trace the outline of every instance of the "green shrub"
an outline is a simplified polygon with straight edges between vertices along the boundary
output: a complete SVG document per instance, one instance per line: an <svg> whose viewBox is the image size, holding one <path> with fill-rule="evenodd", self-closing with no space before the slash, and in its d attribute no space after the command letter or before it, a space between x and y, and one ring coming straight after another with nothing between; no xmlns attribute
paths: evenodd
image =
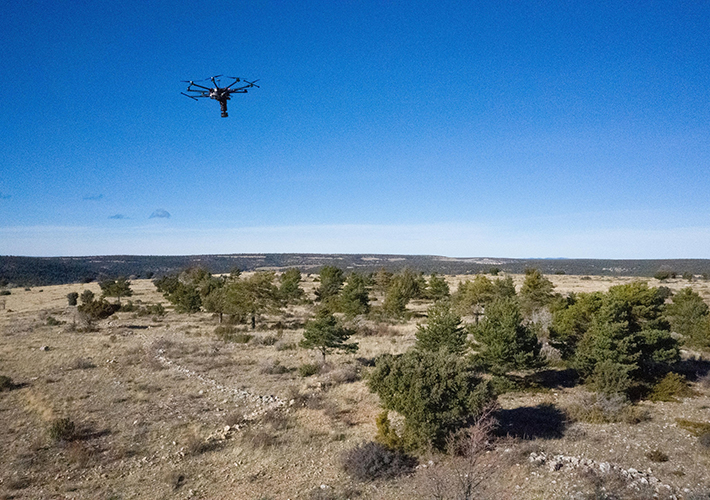
<svg viewBox="0 0 710 500"><path fill-rule="evenodd" d="M398 356L386 354L379 357L374 368L370 373L367 380L370 390L378 394L385 409L395 411L404 417L404 427L402 433L404 445L407 449L423 449L430 445L443 450L448 435L473 421L487 404L495 398L489 383L482 381L475 366L470 359L442 351L434 353L413 350Z"/></svg>
<svg viewBox="0 0 710 500"><path fill-rule="evenodd" d="M298 369L299 375L304 378L312 376L318 374L320 371L320 365L316 364L305 363L300 365Z"/></svg>
<svg viewBox="0 0 710 500"><path fill-rule="evenodd" d="M0 290L0 296L6 296L11 295L11 294L10 290Z"/></svg>
<svg viewBox="0 0 710 500"><path fill-rule="evenodd" d="M72 292L68 294L67 295L68 305L71 306L76 306L77 304L78 299L79 295L77 292Z"/></svg>
<svg viewBox="0 0 710 500"><path fill-rule="evenodd" d="M369 442L357 446L343 454L341 461L344 471L355 479L361 481L372 481L378 479L389 479L412 472L417 463L417 459L398 450L392 450L379 443Z"/></svg>
<svg viewBox="0 0 710 500"><path fill-rule="evenodd" d="M540 353L542 345L532 329L525 325L517 301L512 298L496 299L487 306L485 316L478 325L473 326L471 330L477 343L482 345L480 356L495 374L502 374L512 370L526 369L540 367L543 363Z"/></svg>
<svg viewBox="0 0 710 500"><path fill-rule="evenodd" d="M664 378L655 385L651 391L650 400L656 402L662 401L671 402L678 402L678 397L689 397L694 395L694 393L688 384L685 377L676 373L670 372Z"/></svg>
<svg viewBox="0 0 710 500"><path fill-rule="evenodd" d="M48 430L49 436L52 440L59 441L73 441L76 437L76 427L73 421L68 418L59 418L52 421Z"/></svg>
<svg viewBox="0 0 710 500"><path fill-rule="evenodd" d="M428 321L426 325L418 325L416 336L416 348L421 350L432 351L437 351L441 349L446 349L453 353L460 353L464 350L468 333L462 326L461 317L451 310L449 302L444 300L440 300L427 310Z"/></svg>
<svg viewBox="0 0 710 500"><path fill-rule="evenodd" d="M625 394L631 386L631 380L628 374L629 370L626 366L607 360L599 362L595 367L594 372L588 380L589 386L593 391L610 396L620 394Z"/></svg>

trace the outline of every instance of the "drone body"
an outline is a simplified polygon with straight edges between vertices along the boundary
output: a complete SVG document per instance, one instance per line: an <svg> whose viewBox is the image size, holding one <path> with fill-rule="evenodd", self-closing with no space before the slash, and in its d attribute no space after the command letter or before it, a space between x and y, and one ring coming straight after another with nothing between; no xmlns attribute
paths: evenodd
<svg viewBox="0 0 710 500"><path fill-rule="evenodd" d="M246 85L232 88L234 85L242 81L239 77L226 77L235 81L225 87L220 87L217 78L223 75L218 75L206 79L212 82L213 87L208 87L198 84L193 81L183 81L189 84L186 90L187 93L183 92L181 94L196 100L200 98L210 98L216 100L220 103L222 117L227 117L227 101L231 98L231 94L236 93L247 93L247 89L253 87L260 88L255 84L257 80L250 82L243 80Z"/></svg>

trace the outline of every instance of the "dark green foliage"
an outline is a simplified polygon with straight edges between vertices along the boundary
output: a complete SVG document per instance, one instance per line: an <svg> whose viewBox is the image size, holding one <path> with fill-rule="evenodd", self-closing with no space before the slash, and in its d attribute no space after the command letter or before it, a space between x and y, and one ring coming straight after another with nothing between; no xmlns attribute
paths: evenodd
<svg viewBox="0 0 710 500"><path fill-rule="evenodd" d="M480 274L475 276L473 281L467 280L459 284L457 291L452 297L454 309L463 316L473 315L476 319L481 316L486 305L496 299L508 298L512 298L516 297L515 287L511 277L500 278L495 280L491 280L484 275Z"/></svg>
<svg viewBox="0 0 710 500"><path fill-rule="evenodd" d="M301 273L298 268L290 268L281 273L280 280L279 295L284 302L288 304L294 304L303 301L305 294L304 290L299 286L302 278Z"/></svg>
<svg viewBox="0 0 710 500"><path fill-rule="evenodd" d="M227 305L226 312L239 318L250 318L252 330L256 328L256 321L259 316L271 311L276 312L282 307L278 289L274 284L275 276L273 272L260 271L255 273L247 278L232 279L226 286L226 297Z"/></svg>
<svg viewBox="0 0 710 500"><path fill-rule="evenodd" d="M102 296L107 297L115 297L119 304L121 297L127 297L132 296L133 293L130 287L130 283L125 278L121 277L115 280L111 279L102 280L99 284L102 291Z"/></svg>
<svg viewBox="0 0 710 500"><path fill-rule="evenodd" d="M467 331L462 325L461 317L452 311L448 301L440 301L431 306L427 312L428 320L426 325L418 325L416 336L417 340L414 348L427 351L437 351L441 349L446 349L453 353L460 353L464 351L466 345Z"/></svg>
<svg viewBox="0 0 710 500"><path fill-rule="evenodd" d="M176 312L189 314L198 312L201 310L202 302L201 296L198 290L193 286L181 283L180 282L175 291L167 296L166 297L174 306Z"/></svg>
<svg viewBox="0 0 710 500"><path fill-rule="evenodd" d="M444 277L440 276L435 273L432 273L429 279L427 290L427 297L435 301L446 299L450 296L450 290L449 286Z"/></svg>
<svg viewBox="0 0 710 500"><path fill-rule="evenodd" d="M620 395L625 395L631 386L632 382L629 376L629 370L628 366L608 360L604 360L596 364L593 372L588 381L590 388L594 391L607 396Z"/></svg>
<svg viewBox="0 0 710 500"><path fill-rule="evenodd" d="M675 278L676 274L675 272L668 269L660 269L654 274L654 278L661 281L664 281L668 279Z"/></svg>
<svg viewBox="0 0 710 500"><path fill-rule="evenodd" d="M316 312L316 317L306 323L303 338L299 344L301 347L309 349L314 348L321 351L324 361L327 354L334 350L342 350L348 352L355 352L359 346L355 343L346 343L352 333L349 329L345 328L333 315L327 308L321 308Z"/></svg>
<svg viewBox="0 0 710 500"><path fill-rule="evenodd" d="M0 296L6 296L11 295L11 291L9 290L0 290Z"/></svg>
<svg viewBox="0 0 710 500"><path fill-rule="evenodd" d="M516 300L511 298L494 300L486 308L486 314L481 322L471 328L475 341L481 346L480 358L486 362L492 372L499 374L518 369L538 368L543 364L540 355L541 344L532 330L523 324L523 318Z"/></svg>
<svg viewBox="0 0 710 500"><path fill-rule="evenodd" d="M82 304L86 304L90 303L94 301L95 295L92 291L87 289L83 291L80 297Z"/></svg>
<svg viewBox="0 0 710 500"><path fill-rule="evenodd" d="M108 318L120 309L120 305L107 302L104 298L98 300L94 300L88 303L84 303L78 306L78 311L86 321L90 324L94 322Z"/></svg>
<svg viewBox="0 0 710 500"><path fill-rule="evenodd" d="M345 452L342 457L342 464L344 471L358 481L372 481L378 479L389 479L412 472L417 464L417 459L401 451L390 449L377 442L367 442Z"/></svg>
<svg viewBox="0 0 710 500"><path fill-rule="evenodd" d="M385 296L383 307L384 314L392 318L401 318L405 316L407 312L406 307L410 299L405 289L397 282L393 280L387 290Z"/></svg>
<svg viewBox="0 0 710 500"><path fill-rule="evenodd" d="M670 322L673 331L682 335L684 342L693 347L699 347L701 348L710 347L710 309L700 296L689 287L681 290L674 295L671 303L666 306L666 314Z"/></svg>
<svg viewBox="0 0 710 500"><path fill-rule="evenodd" d="M402 432L402 443L408 449L424 449L430 444L442 450L448 435L473 421L494 397L492 390L487 382L482 381L475 367L469 359L445 351L433 352L413 350L398 356L386 354L379 357L367 380L370 390L378 394L384 409L396 411L404 417L404 428Z"/></svg>
<svg viewBox="0 0 710 500"><path fill-rule="evenodd" d="M521 309L527 317L533 312L550 304L554 297L554 286L550 280L544 277L540 271L536 269L527 269L525 273L525 278L520 291L520 297Z"/></svg>
<svg viewBox="0 0 710 500"><path fill-rule="evenodd" d="M338 300L338 310L343 313L349 318L369 313L370 309L370 304L368 288L369 283L366 277L360 273L352 272L348 277L344 286L340 292Z"/></svg>
<svg viewBox="0 0 710 500"><path fill-rule="evenodd" d="M48 430L49 437L56 441L73 441L76 437L76 427L73 421L68 418L59 418L52 421Z"/></svg>
<svg viewBox="0 0 710 500"><path fill-rule="evenodd" d="M383 268L381 268L376 272L372 275L373 287L374 290L380 293L385 294L390 284L393 277L393 273Z"/></svg>
<svg viewBox="0 0 710 500"><path fill-rule="evenodd" d="M77 292L72 292L68 294L67 295L68 305L71 306L76 306L77 304L78 299L79 295Z"/></svg>
<svg viewBox="0 0 710 500"><path fill-rule="evenodd" d="M178 275L167 275L153 281L154 284L167 300L174 305L176 312L183 313L195 313L201 310L203 303L203 298L209 295L215 289L221 286L220 281L214 278L205 270L201 268L191 268Z"/></svg>
<svg viewBox="0 0 710 500"><path fill-rule="evenodd" d="M572 358L581 339L590 326L594 315L603 305L604 294L600 292L593 293L570 294L564 302L554 302L551 308L553 313L553 319L550 331L551 344L560 350L564 360Z"/></svg>
<svg viewBox="0 0 710 500"><path fill-rule="evenodd" d="M329 266L327 265L322 268L319 275L320 283L320 287L315 291L316 299L321 302L326 303L334 299L338 294L345 280L342 269L334 266Z"/></svg>
<svg viewBox="0 0 710 500"><path fill-rule="evenodd" d="M608 375L612 378L612 365L618 376L626 371L632 383L652 379L668 365L679 360L678 342L670 335L670 326L664 315L665 301L667 290L649 287L645 282L633 282L628 284L611 287L607 293L597 292L589 294L570 295L567 299L555 301L552 305L553 321L550 331L551 343L561 351L564 359L570 360L579 373L591 383L597 385L591 378L602 380ZM594 376L598 363L606 363L604 367Z"/></svg>

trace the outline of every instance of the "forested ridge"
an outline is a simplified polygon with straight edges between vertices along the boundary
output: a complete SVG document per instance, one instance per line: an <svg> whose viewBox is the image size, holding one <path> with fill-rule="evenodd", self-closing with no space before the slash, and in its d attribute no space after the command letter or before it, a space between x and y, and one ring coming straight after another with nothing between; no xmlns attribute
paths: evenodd
<svg viewBox="0 0 710 500"><path fill-rule="evenodd" d="M191 267L200 266L216 274L229 272L235 269L247 271L296 267L306 273L317 272L323 265L334 265L344 269L356 269L363 272L370 272L383 268L393 271L408 268L426 273L453 274L473 274L489 271L494 268L507 273L522 273L528 268L536 268L547 274L598 275L652 277L661 270L679 274L707 275L710 271L710 259L607 260L603 259L520 259L498 258L454 258L441 256L419 255L347 254L223 254L218 255L158 256L133 256L129 255L62 257L42 257L0 256L0 281L1 285L33 286L85 282L108 277L121 276L139 278L150 278L175 272Z"/></svg>

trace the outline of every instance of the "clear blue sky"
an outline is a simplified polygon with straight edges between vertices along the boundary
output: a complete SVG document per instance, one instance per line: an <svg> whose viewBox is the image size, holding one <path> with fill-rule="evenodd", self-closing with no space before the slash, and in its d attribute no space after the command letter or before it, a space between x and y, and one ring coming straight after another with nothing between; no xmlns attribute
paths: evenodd
<svg viewBox="0 0 710 500"><path fill-rule="evenodd" d="M25 0L6 4L0 17L3 95L0 117L0 255L169 254L275 252L406 253L477 257L710 258L710 1L489 2L375 1L110 1L82 2ZM186 99L182 81L221 73L260 81L261 88L231 98L228 118L221 118L217 101Z"/></svg>

